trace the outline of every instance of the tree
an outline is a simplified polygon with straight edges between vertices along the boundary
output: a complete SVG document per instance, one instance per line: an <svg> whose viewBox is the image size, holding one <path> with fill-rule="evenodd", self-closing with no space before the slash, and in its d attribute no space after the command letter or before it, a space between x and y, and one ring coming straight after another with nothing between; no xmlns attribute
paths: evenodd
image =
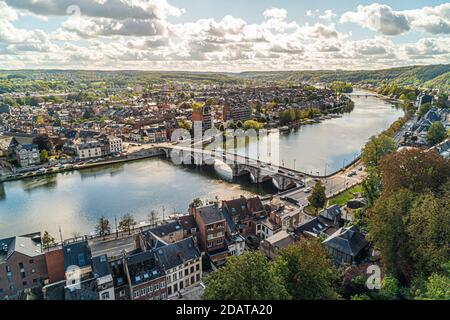
<svg viewBox="0 0 450 320"><path fill-rule="evenodd" d="M317 181L314 187L313 187L311 195L308 198L308 200L312 206L318 210L319 208L323 208L327 200L325 192L325 188L322 184L321 181Z"/></svg>
<svg viewBox="0 0 450 320"><path fill-rule="evenodd" d="M418 292L416 299L421 300L450 300L450 274L441 274L435 273L429 277L426 283L425 292L422 293Z"/></svg>
<svg viewBox="0 0 450 320"><path fill-rule="evenodd" d="M49 135L44 134L43 135L39 135L33 139L33 143L37 145L40 151L44 150L51 151L52 149L52 144L48 136Z"/></svg>
<svg viewBox="0 0 450 320"><path fill-rule="evenodd" d="M192 202L191 205L195 208L197 208L203 205L203 201L199 198L195 198Z"/></svg>
<svg viewBox="0 0 450 320"><path fill-rule="evenodd" d="M43 236L42 239L42 243L44 248L49 250L50 246L51 245L55 243L55 238L54 238L50 235L48 231L45 231Z"/></svg>
<svg viewBox="0 0 450 320"><path fill-rule="evenodd" d="M378 199L381 193L381 177L379 173L375 170L369 170L368 176L365 178L362 184L363 190L364 190L364 194L368 201L367 207L372 207L377 199Z"/></svg>
<svg viewBox="0 0 450 320"><path fill-rule="evenodd" d="M203 295L203 299L208 300L274 300L288 299L289 296L280 278L270 270L268 260L259 252L252 252L248 251L242 255L229 257L225 266L210 274L205 280L206 287Z"/></svg>
<svg viewBox="0 0 450 320"><path fill-rule="evenodd" d="M119 229L124 231L128 231L129 234L131 234L131 230L133 229L136 224L135 220L134 219L131 214L125 214L121 219L119 223Z"/></svg>
<svg viewBox="0 0 450 320"><path fill-rule="evenodd" d="M154 226L156 221L157 212L154 210L152 210L149 214L148 216L150 223L151 226Z"/></svg>
<svg viewBox="0 0 450 320"><path fill-rule="evenodd" d="M290 245L286 248L279 251L271 266L272 272L282 277L283 281L290 296L296 300L314 300L337 299L339 296L334 287L335 276L336 272L333 270L331 262L325 249L318 240L302 240L298 242Z"/></svg>
<svg viewBox="0 0 450 320"><path fill-rule="evenodd" d="M382 253L382 261L386 271L401 280L406 281L411 277L413 272L411 264L411 257L408 242L408 234L406 228L405 220L412 203L414 196L412 192L406 189L400 189L394 193L387 195L382 195L376 202L374 206L369 212L368 231L369 229L369 238Z"/></svg>
<svg viewBox="0 0 450 320"><path fill-rule="evenodd" d="M47 162L49 158L49 156L48 151L44 149L45 150L40 151L40 158L41 162Z"/></svg>
<svg viewBox="0 0 450 320"><path fill-rule="evenodd" d="M429 146L433 146L441 142L445 139L447 138L447 134L446 130L444 126L440 121L435 121L429 128L427 134L427 139Z"/></svg>
<svg viewBox="0 0 450 320"><path fill-rule="evenodd" d="M390 275L385 275L381 283L381 288L377 295L376 293L376 298L384 300L396 300L402 297L403 295L403 289L398 279Z"/></svg>
<svg viewBox="0 0 450 320"><path fill-rule="evenodd" d="M395 152L397 148L395 143L393 139L388 136L384 134L379 135L381 136L375 137L371 137L362 150L361 159L367 168L376 168L383 157L388 154Z"/></svg>
<svg viewBox="0 0 450 320"><path fill-rule="evenodd" d="M429 152L419 149L405 149L387 156L380 162L380 167L382 178L382 184L383 192L392 193L402 188L406 188L414 192L419 193L429 189L436 192L447 180L450 175L450 163L434 152Z"/></svg>
<svg viewBox="0 0 450 320"><path fill-rule="evenodd" d="M436 196L430 193L426 193L417 197L414 201L408 215L408 221L406 230L409 237L409 244L415 272L427 276L440 270L442 265L450 259L450 253L448 244L450 243L450 195L445 193Z"/></svg>
<svg viewBox="0 0 450 320"><path fill-rule="evenodd" d="M103 237L104 240L108 234L109 235L111 231L110 222L108 222L110 221L103 216L98 220L98 223L96 227L96 229L99 235Z"/></svg>
<svg viewBox="0 0 450 320"><path fill-rule="evenodd" d="M244 126L243 124L245 130L253 129L256 130L260 130L262 127L262 125L258 122L254 120L248 120L244 122Z"/></svg>

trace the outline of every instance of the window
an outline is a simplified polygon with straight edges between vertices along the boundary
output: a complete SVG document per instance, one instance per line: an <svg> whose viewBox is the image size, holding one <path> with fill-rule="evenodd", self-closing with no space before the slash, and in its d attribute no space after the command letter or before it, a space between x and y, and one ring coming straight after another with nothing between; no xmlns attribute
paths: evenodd
<svg viewBox="0 0 450 320"><path fill-rule="evenodd" d="M199 282L200 280L200 274L197 274L196 277L196 281Z"/></svg>
<svg viewBox="0 0 450 320"><path fill-rule="evenodd" d="M139 296L139 290L138 290L134 292L134 298L138 298Z"/></svg>
<svg viewBox="0 0 450 320"><path fill-rule="evenodd" d="M147 289L147 290L150 294L153 290L153 286L149 286Z"/></svg>
<svg viewBox="0 0 450 320"><path fill-rule="evenodd" d="M192 273L195 271L194 266L191 266L190 271Z"/></svg>
<svg viewBox="0 0 450 320"><path fill-rule="evenodd" d="M109 299L110 297L110 296L109 292L105 292L104 294L103 292L101 296L103 300Z"/></svg>
<svg viewBox="0 0 450 320"><path fill-rule="evenodd" d="M183 271L179 271L179 278L181 279L183 276Z"/></svg>
<svg viewBox="0 0 450 320"><path fill-rule="evenodd" d="M159 283L158 283L154 285L155 289L155 290L159 290Z"/></svg>
<svg viewBox="0 0 450 320"><path fill-rule="evenodd" d="M183 289L183 282L180 282L180 290Z"/></svg>
<svg viewBox="0 0 450 320"><path fill-rule="evenodd" d="M185 275L186 277L189 273L189 269L187 269L189 268L185 269Z"/></svg>
<svg viewBox="0 0 450 320"><path fill-rule="evenodd" d="M125 290L121 290L119 294L121 298L122 297L125 296Z"/></svg>
<svg viewBox="0 0 450 320"><path fill-rule="evenodd" d="M161 288L165 288L166 287L166 283L165 282L161 282L160 284Z"/></svg>
<svg viewBox="0 0 450 320"><path fill-rule="evenodd" d="M31 258L29 261L30 264L33 264L34 262L33 258L32 260Z"/></svg>
<svg viewBox="0 0 450 320"><path fill-rule="evenodd" d="M142 296L146 295L147 291L145 287L144 289L141 289L141 296Z"/></svg>
<svg viewBox="0 0 450 320"><path fill-rule="evenodd" d="M174 284L173 289L174 287L174 292L177 292L178 290L178 284Z"/></svg>
<svg viewBox="0 0 450 320"><path fill-rule="evenodd" d="M195 281L195 277L193 275L191 278L191 283L192 285Z"/></svg>
<svg viewBox="0 0 450 320"><path fill-rule="evenodd" d="M199 262L196 266L196 271L199 271L200 270L200 266Z"/></svg>

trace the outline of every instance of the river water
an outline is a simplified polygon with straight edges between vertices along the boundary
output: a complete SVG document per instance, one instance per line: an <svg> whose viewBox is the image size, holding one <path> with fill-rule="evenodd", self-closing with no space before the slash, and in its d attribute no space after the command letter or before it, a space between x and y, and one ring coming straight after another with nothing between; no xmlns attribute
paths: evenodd
<svg viewBox="0 0 450 320"><path fill-rule="evenodd" d="M192 168L177 166L166 160L155 158L110 166L27 179L0 184L0 238L15 235L47 230L55 237L59 237L58 232L59 226L65 238L71 237L73 233L89 234L94 230L97 220L102 216L108 217L114 227L114 218L120 219L124 213L131 213L138 222L146 220L150 211L156 210L161 218L163 214L167 217L175 212L186 212L188 205L196 196L205 200L228 199L254 193L263 194L275 192L274 187L268 183L264 185L254 185L245 177L237 181L231 181L226 171L219 167ZM280 164L309 173L320 174L329 173L337 170L354 159L369 137L382 131L404 113L376 97L354 97L355 107L351 113L344 114L342 118L330 119L318 124L303 126L298 130L288 134L274 133L264 139L270 139L279 143Z"/></svg>

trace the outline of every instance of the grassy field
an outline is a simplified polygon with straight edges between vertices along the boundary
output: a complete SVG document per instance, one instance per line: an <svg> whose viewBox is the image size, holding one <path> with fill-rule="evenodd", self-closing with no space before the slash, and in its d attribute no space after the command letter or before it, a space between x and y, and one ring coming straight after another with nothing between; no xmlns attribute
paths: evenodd
<svg viewBox="0 0 450 320"><path fill-rule="evenodd" d="M357 185L340 194L328 200L328 206L335 205L333 204L338 204L339 206L343 206L350 200L354 198L354 193L363 193L363 190L362 185Z"/></svg>

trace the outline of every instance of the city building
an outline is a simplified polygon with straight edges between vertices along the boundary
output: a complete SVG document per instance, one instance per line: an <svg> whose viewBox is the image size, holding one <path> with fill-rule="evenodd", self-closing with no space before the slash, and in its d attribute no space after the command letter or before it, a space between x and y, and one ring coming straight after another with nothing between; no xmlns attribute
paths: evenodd
<svg viewBox="0 0 450 320"><path fill-rule="evenodd" d="M17 160L21 167L26 167L39 164L40 162L40 154L38 146L35 144L29 144L21 145L19 144L16 148L16 154Z"/></svg>
<svg viewBox="0 0 450 320"><path fill-rule="evenodd" d="M368 245L368 243L364 236L353 226L341 228L334 233L322 242L331 256L333 261L336 265L351 264L358 261L364 254L364 250Z"/></svg>
<svg viewBox="0 0 450 320"><path fill-rule="evenodd" d="M102 150L102 145L100 142L96 141L93 141L89 142L76 144L76 153L78 157L78 158L83 160L97 157L101 157L103 155Z"/></svg>
<svg viewBox="0 0 450 320"><path fill-rule="evenodd" d="M111 154L121 153L123 150L123 142L121 138L116 137L112 136L109 136L108 139L109 148L108 153Z"/></svg>
<svg viewBox="0 0 450 320"><path fill-rule="evenodd" d="M204 106L196 108L193 109L192 116L192 120L194 131L195 132L204 132L207 130L212 128L212 114L211 107L207 105L204 105Z"/></svg>
<svg viewBox="0 0 450 320"><path fill-rule="evenodd" d="M166 275L167 289L167 293L168 297L172 297L176 295L182 290L198 284L202 281L202 257L192 238L187 238L175 243L160 247L154 250L158 262L164 270Z"/></svg>
<svg viewBox="0 0 450 320"><path fill-rule="evenodd" d="M156 256L154 251L146 251L144 252L138 253L125 258L125 268L129 286L129 291L131 296L131 300L161 300L167 298L166 275Z"/></svg>
<svg viewBox="0 0 450 320"><path fill-rule="evenodd" d="M261 241L260 247L260 251L266 256L271 259L275 257L278 251L279 250L287 247L291 244L295 242L296 240L294 235L285 231L286 230L282 230L273 235Z"/></svg>
<svg viewBox="0 0 450 320"><path fill-rule="evenodd" d="M0 240L0 299L8 297L13 298L25 290L42 286L47 276L47 270L45 256L42 249L40 232L28 235L17 236Z"/></svg>
<svg viewBox="0 0 450 320"><path fill-rule="evenodd" d="M222 212L222 208L220 208L216 202L202 207L194 208L193 214L199 230L198 239L199 237L199 247L207 253L212 262L219 264L224 263L228 255L228 251L226 245L226 234L227 226L226 219Z"/></svg>
<svg viewBox="0 0 450 320"><path fill-rule="evenodd" d="M237 123L239 121L244 122L251 119L252 117L252 110L249 104L242 103L240 104L226 102L223 108L223 122L226 123L233 122Z"/></svg>

